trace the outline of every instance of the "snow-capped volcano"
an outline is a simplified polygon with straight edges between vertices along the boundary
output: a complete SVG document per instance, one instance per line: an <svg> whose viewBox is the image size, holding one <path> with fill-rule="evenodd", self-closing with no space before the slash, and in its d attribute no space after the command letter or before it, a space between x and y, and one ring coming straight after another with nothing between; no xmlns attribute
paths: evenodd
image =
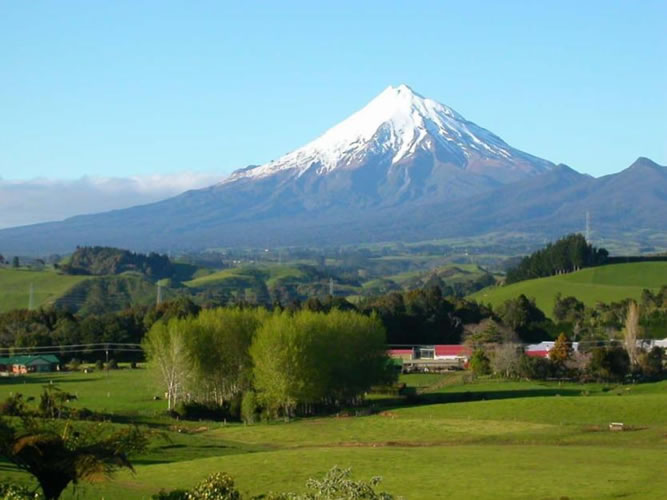
<svg viewBox="0 0 667 500"><path fill-rule="evenodd" d="M233 173L223 184L233 183L242 179L257 179L280 174L289 174L290 178L299 177L307 172L320 175L343 169L359 169L371 163L381 163L390 168L427 153L434 155L434 163L459 167L489 176L502 183L513 180L519 176L541 172L552 167L551 163L516 150L492 133L467 120L453 109L418 94L405 84L394 87L388 87L367 105L307 145L280 158L263 165L239 170Z"/></svg>

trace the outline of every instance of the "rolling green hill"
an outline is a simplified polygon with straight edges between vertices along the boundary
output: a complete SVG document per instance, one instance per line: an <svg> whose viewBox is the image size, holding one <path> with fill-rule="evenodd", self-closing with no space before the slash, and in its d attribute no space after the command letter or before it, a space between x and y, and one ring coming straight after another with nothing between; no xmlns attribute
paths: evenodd
<svg viewBox="0 0 667 500"><path fill-rule="evenodd" d="M0 268L0 313L16 309L28 308L30 304L30 289L33 289L33 308L52 305L84 313L100 313L112 310L120 310L136 304L148 304L155 301L157 286L138 273L125 273L115 276L94 276L61 274L52 269L34 270ZM163 291L163 298L168 299L174 293L166 287Z"/></svg>
<svg viewBox="0 0 667 500"><path fill-rule="evenodd" d="M640 263L618 264L589 268L568 274L519 282L506 286L485 288L469 297L483 303L489 303L495 307L507 300L523 294L530 298L534 298L537 305L547 316L551 317L556 295L573 296L591 307L598 302L608 303L629 298L639 299L644 288L656 291L662 286L667 284L667 262L644 262Z"/></svg>
<svg viewBox="0 0 667 500"><path fill-rule="evenodd" d="M50 304L63 296L76 285L89 279L89 276L77 276L60 274L51 270L36 271L32 270L0 268L0 312L5 312L13 309L28 308L31 285L33 289L34 306L37 307Z"/></svg>

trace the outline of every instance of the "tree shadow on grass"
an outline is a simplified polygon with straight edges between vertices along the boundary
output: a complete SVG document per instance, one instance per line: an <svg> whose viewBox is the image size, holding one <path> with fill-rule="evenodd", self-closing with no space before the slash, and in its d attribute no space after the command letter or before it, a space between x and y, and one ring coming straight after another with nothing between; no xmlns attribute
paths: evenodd
<svg viewBox="0 0 667 500"><path fill-rule="evenodd" d="M543 389L509 390L483 391L466 391L439 393L408 394L402 397L374 401L375 405L380 407L380 411L400 408L421 406L437 404L458 403L480 401L556 396L569 397L577 397L581 396L582 390L571 388L545 388Z"/></svg>
<svg viewBox="0 0 667 500"><path fill-rule="evenodd" d="M71 383L92 382L99 381L99 378L94 378L90 377L84 378L73 378L69 379L65 378L55 378L43 375L26 375L28 376L8 377L4 377L0 378L0 387L5 386L16 386L39 385L58 385Z"/></svg>

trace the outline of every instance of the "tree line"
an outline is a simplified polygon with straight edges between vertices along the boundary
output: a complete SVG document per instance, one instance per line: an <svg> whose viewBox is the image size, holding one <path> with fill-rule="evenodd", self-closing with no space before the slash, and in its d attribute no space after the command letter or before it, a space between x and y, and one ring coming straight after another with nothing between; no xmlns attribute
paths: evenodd
<svg viewBox="0 0 667 500"><path fill-rule="evenodd" d="M537 251L523 258L517 266L508 270L505 283L509 284L521 281L575 271L584 268L604 264L608 258L608 251L603 248L597 248L588 243L582 234L571 234L553 243L549 243L545 248Z"/></svg>
<svg viewBox="0 0 667 500"><path fill-rule="evenodd" d="M551 319L537 307L533 299L520 295L494 308L486 305L451 296L444 296L437 286L425 289L389 293L381 296L365 298L354 304L341 297L311 298L303 302L293 301L284 306L278 303L266 310L296 312L301 310L326 313L333 310L352 311L368 316L376 315L386 331L386 344L457 344L463 341L467 331L492 320L495 324L514 332L518 342L529 343L555 339L561 331L574 341L602 341L617 338L623 327L629 300L615 303L586 306L574 297L557 296ZM213 309L217 306L201 307L184 296L158 305L138 306L114 313L80 315L57 309L15 310L0 314L0 347L17 349L38 346L53 346L56 352L61 345L103 343L130 343L139 344L156 321L197 315L200 310ZM645 290L639 302L639 322L642 338L667 338L667 286L656 292ZM139 361L137 353L113 352L109 354L118 361ZM75 355L81 359L92 362L105 357L103 352L83 352ZM255 305L242 303L236 306L245 309L258 309ZM63 353L65 362L70 355Z"/></svg>
<svg viewBox="0 0 667 500"><path fill-rule="evenodd" d="M59 269L66 274L89 275L114 275L130 271L138 272L154 279L160 279L170 277L174 271L173 265L167 256L152 252L147 255L110 247L92 246L94 247L78 247L65 263L58 265Z"/></svg>

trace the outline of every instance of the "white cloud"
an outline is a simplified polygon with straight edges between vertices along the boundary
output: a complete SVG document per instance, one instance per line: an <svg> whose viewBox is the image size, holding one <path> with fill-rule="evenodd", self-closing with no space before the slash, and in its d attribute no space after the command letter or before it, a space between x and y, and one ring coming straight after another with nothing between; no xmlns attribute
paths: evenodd
<svg viewBox="0 0 667 500"><path fill-rule="evenodd" d="M100 212L153 202L173 196L188 190L204 187L220 182L224 176L210 173L181 172L173 174L162 174L135 176L124 178L102 177L85 177L75 180L63 180L40 178L29 180L4 180L0 177L0 228L59 220L76 215Z"/></svg>

